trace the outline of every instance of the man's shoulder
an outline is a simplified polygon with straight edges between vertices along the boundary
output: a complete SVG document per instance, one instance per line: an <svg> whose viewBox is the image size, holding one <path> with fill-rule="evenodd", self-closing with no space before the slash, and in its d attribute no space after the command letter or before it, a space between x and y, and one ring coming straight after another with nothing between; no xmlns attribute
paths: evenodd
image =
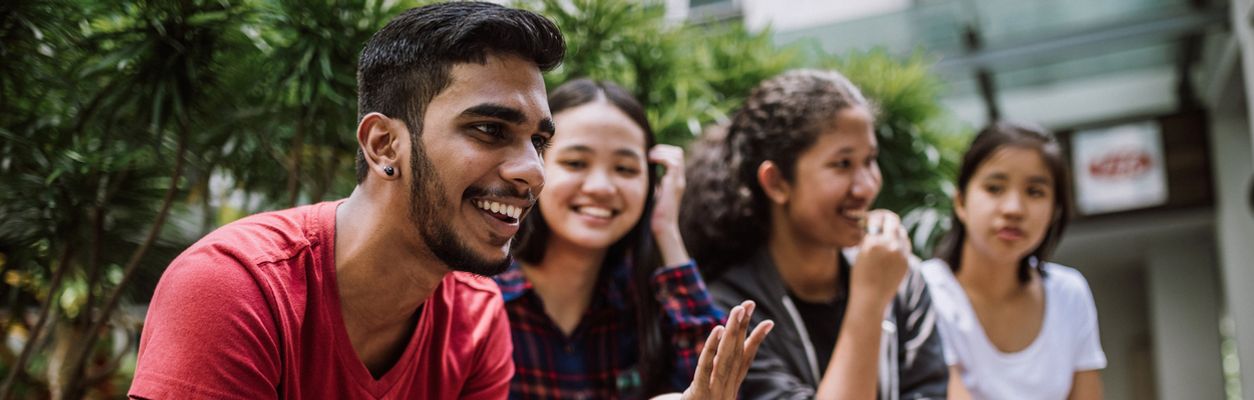
<svg viewBox="0 0 1254 400"><path fill-rule="evenodd" d="M212 292L248 290L253 291L266 291L267 286L263 280L293 280L304 281L304 271L295 271L302 268L273 268L290 260L300 259L302 254L310 257L309 250L319 239L312 215L320 205L313 205L249 216L221 227L198 241L173 260L163 274L162 281L169 281L166 285L179 283Z"/></svg>
<svg viewBox="0 0 1254 400"><path fill-rule="evenodd" d="M504 302L500 296L500 288L492 278L478 275L467 272L453 271L444 276L444 287L450 301L455 301L455 306L470 312L470 316L488 318L478 313L491 313L504 308Z"/></svg>
<svg viewBox="0 0 1254 400"><path fill-rule="evenodd" d="M226 253L251 263L271 262L285 259L319 241L320 234L326 228L319 224L315 214L323 205L319 204L251 215L225 225L213 231L191 246L184 255L206 250L219 253Z"/></svg>

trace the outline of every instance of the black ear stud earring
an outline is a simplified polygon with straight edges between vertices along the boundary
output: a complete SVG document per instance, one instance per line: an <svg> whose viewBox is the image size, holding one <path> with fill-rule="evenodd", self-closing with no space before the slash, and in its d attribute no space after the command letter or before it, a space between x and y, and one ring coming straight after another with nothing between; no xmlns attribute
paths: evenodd
<svg viewBox="0 0 1254 400"><path fill-rule="evenodd" d="M396 173L394 167L390 166L385 166L383 169L386 175L388 176L392 176Z"/></svg>

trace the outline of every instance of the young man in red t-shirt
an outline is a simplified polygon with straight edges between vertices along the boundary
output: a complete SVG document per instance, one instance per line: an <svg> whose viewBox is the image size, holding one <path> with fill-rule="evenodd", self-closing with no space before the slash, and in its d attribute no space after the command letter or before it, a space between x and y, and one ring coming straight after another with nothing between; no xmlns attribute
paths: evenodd
<svg viewBox="0 0 1254 400"><path fill-rule="evenodd" d="M156 288L141 339L137 367L130 394L134 398L230 398L235 399L294 398L504 398L514 371L508 322L496 284L486 277L507 268L510 242L543 184L540 154L554 132L541 73L558 65L566 48L556 25L537 14L486 3L448 3L409 10L394 19L367 42L358 65L359 105L357 187L347 199L251 216L210 233L172 262Z"/></svg>

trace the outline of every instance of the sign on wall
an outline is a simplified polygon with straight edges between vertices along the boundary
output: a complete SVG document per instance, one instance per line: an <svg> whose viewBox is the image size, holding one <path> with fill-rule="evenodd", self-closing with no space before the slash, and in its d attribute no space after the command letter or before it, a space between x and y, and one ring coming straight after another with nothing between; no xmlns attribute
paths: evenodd
<svg viewBox="0 0 1254 400"><path fill-rule="evenodd" d="M1082 214L1090 215L1137 209L1167 204L1168 191L1160 128L1157 121L1150 121L1096 129L1076 131L1072 137L1072 170L1075 180L1075 196L1077 208Z"/></svg>

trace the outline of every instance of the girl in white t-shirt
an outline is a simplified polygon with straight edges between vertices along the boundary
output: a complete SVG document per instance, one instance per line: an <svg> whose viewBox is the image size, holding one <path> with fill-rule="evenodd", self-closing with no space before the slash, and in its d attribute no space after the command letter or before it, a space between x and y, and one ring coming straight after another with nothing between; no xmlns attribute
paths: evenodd
<svg viewBox="0 0 1254 400"><path fill-rule="evenodd" d="M964 157L954 199L955 225L937 251L938 258L925 263L923 270L939 318L938 325L951 372L949 398L1002 399L1101 399L1102 393L1099 372L1107 363L1100 345L1096 312L1089 286L1078 270L1044 261L1060 239L1069 215L1067 171L1057 142L1050 133L1036 127L1000 122L981 130Z"/></svg>

